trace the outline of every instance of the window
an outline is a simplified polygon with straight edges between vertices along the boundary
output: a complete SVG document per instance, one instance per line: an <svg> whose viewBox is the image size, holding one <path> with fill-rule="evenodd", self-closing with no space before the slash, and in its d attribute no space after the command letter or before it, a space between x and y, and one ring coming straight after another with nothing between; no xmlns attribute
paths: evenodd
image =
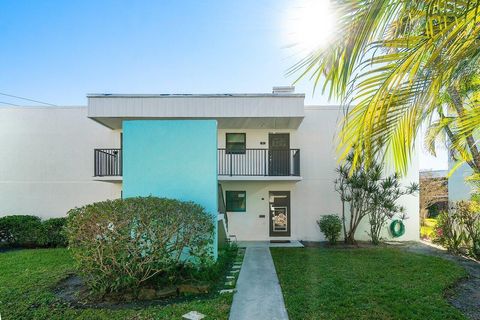
<svg viewBox="0 0 480 320"><path fill-rule="evenodd" d="M246 146L246 134L244 133L226 133L226 153L229 154L245 154Z"/></svg>
<svg viewBox="0 0 480 320"><path fill-rule="evenodd" d="M245 212L246 210L246 191L226 191L226 211L231 212Z"/></svg>

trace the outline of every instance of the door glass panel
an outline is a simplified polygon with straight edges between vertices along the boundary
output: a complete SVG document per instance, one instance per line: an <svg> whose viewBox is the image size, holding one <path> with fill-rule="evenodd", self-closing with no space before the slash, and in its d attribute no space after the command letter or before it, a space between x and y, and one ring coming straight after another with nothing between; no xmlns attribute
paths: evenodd
<svg viewBox="0 0 480 320"><path fill-rule="evenodd" d="M288 231L288 226L287 222L288 220L288 216L287 207L274 207L273 210L273 218L272 216L273 230L275 232L284 232Z"/></svg>
<svg viewBox="0 0 480 320"><path fill-rule="evenodd" d="M285 236L290 236L291 227L290 225L291 221L290 212L290 192L286 191L269 191L269 206L270 222L269 231L270 236L276 237Z"/></svg>
<svg viewBox="0 0 480 320"><path fill-rule="evenodd" d="M273 149L288 149L289 147L289 139L288 135L272 135L270 142L270 148Z"/></svg>

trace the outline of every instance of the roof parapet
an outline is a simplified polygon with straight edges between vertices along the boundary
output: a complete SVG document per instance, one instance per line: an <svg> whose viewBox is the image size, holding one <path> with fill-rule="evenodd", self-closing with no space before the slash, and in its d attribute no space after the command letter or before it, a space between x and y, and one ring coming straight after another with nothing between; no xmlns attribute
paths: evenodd
<svg viewBox="0 0 480 320"><path fill-rule="evenodd" d="M275 94L290 94L295 93L295 86L274 86L272 89L272 93Z"/></svg>

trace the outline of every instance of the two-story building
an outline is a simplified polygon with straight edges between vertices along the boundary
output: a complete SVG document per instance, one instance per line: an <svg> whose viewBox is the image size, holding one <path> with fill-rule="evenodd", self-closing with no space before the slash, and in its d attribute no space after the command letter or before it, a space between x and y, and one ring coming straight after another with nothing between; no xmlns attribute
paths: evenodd
<svg viewBox="0 0 480 320"><path fill-rule="evenodd" d="M341 214L341 202L333 187L338 163L335 148L335 140L343 113L337 106L305 106L303 94L294 93L292 87L277 87L270 94L170 94L148 95L96 94L88 95L88 107L54 108L0 108L0 141L3 151L0 157L0 215L15 214L33 214L45 217L64 215L69 208L109 198L154 195L195 201L203 205L220 222L220 236L238 240L323 240L316 222L323 214ZM417 240L419 236L418 197L406 196L401 200L410 218L406 222L406 233L399 240ZM415 159L404 183L418 182L418 165ZM367 238L366 222L358 233L359 238Z"/></svg>

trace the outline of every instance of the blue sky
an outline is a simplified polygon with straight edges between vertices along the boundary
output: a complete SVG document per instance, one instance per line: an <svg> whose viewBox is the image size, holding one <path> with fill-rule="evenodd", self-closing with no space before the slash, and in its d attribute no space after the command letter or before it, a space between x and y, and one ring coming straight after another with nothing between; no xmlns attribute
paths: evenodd
<svg viewBox="0 0 480 320"><path fill-rule="evenodd" d="M294 50L286 47L292 44L288 36L288 21L294 18L287 15L298 6L298 1L274 0L208 1L57 1L50 0L34 1L14 1L0 0L0 36L3 44L0 53L1 72L0 83L1 92L29 97L59 105L77 105L86 103L85 94L101 92L118 93L210 93L233 92L270 92L272 85L289 85L295 78L285 76L285 71L301 57ZM309 103L328 103L319 93L314 99L309 85L306 81L297 91L306 92ZM1 97L0 101L13 102L7 98Z"/></svg>
<svg viewBox="0 0 480 320"><path fill-rule="evenodd" d="M0 92L36 99L58 105L86 105L86 93L181 93L270 92L273 85L290 85L296 77L285 75L287 69L302 57L299 48L293 48L292 27L299 21L296 13L303 4L302 0L182 1L61 0L24 1L20 0L0 0L0 37L2 45L0 52ZM306 104L327 104L336 102L330 101L318 91L313 97L312 88L307 80L297 84L297 92L306 92ZM438 168L445 165L444 160L429 159L422 167ZM0 95L0 101L23 105L31 103Z"/></svg>

